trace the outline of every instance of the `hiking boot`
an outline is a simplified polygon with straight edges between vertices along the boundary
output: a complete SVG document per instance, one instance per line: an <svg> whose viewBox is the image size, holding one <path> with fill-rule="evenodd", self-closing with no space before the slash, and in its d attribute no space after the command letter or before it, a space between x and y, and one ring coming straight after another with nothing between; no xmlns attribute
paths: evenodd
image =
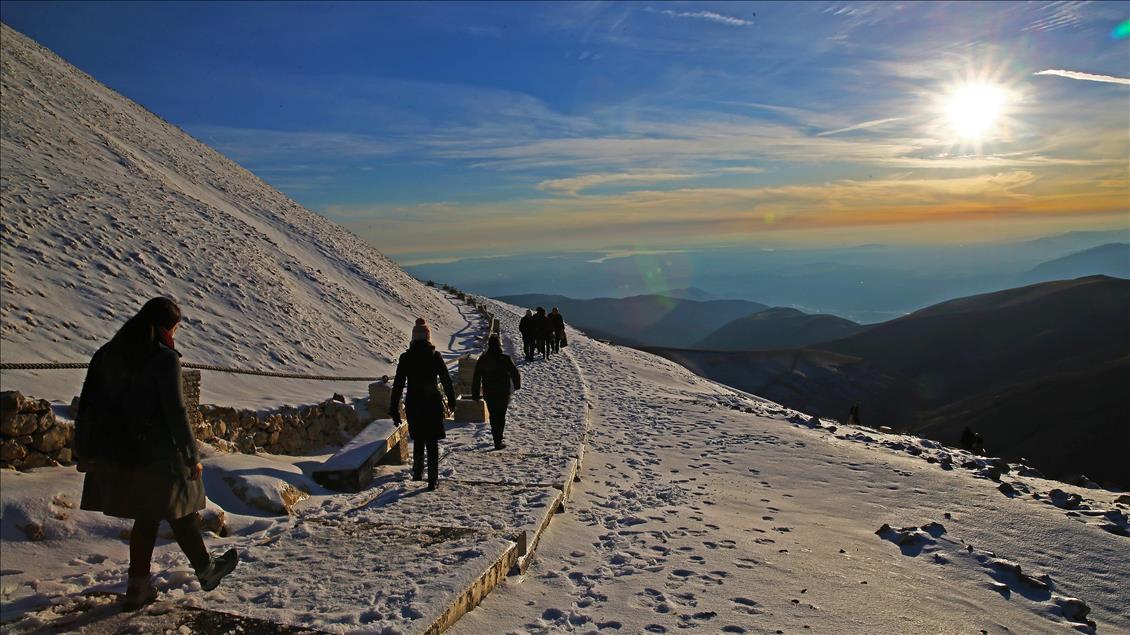
<svg viewBox="0 0 1130 635"><path fill-rule="evenodd" d="M429 490L427 491L435 491L437 487L437 481L429 481L427 489Z"/></svg>
<svg viewBox="0 0 1130 635"><path fill-rule="evenodd" d="M158 595L158 591L151 581L151 576L148 574L139 577L127 576L127 588L123 605L123 610L128 611L136 611L145 605L155 601Z"/></svg>
<svg viewBox="0 0 1130 635"><path fill-rule="evenodd" d="M215 589L223 578L234 570L239 561L238 552L233 547L217 558L211 558L208 565L201 570L196 571L197 578L203 590L208 591Z"/></svg>

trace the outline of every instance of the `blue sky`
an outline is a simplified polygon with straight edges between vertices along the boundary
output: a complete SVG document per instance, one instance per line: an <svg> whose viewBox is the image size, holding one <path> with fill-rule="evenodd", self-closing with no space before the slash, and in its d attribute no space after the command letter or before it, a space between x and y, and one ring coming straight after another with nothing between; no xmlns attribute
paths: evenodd
<svg viewBox="0 0 1130 635"><path fill-rule="evenodd" d="M623 246L643 248L751 244L785 246L885 241L912 243L1003 239L1076 229L1127 227L1130 195L1130 42L1110 33L1130 16L1126 3L388 3L3 3L3 19L90 74L226 154L306 206L349 227L394 257ZM955 112L954 101L966 86L988 87Z"/></svg>

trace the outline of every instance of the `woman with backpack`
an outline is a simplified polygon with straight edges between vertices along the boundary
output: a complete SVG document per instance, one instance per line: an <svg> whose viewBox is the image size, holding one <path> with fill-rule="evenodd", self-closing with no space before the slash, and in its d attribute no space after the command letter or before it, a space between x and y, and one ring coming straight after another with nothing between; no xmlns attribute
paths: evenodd
<svg viewBox="0 0 1130 635"><path fill-rule="evenodd" d="M488 348L476 363L472 381L472 398L476 401L485 396L495 450L502 450L505 446L502 441L505 424L505 418L512 391L519 389L521 384L520 375L511 358L502 351L500 337L496 334L491 334L488 340Z"/></svg>
<svg viewBox="0 0 1130 635"><path fill-rule="evenodd" d="M92 358L82 390L75 428L75 452L79 471L86 473L80 508L134 521L129 540L130 562L124 608L131 611L156 599L157 591L151 582L150 565L160 522L167 521L204 590L213 590L239 561L235 548L214 559L207 551L198 525L197 512L205 508L202 468L184 402L180 357L173 340L181 319L180 307L170 298L160 297L148 301Z"/></svg>

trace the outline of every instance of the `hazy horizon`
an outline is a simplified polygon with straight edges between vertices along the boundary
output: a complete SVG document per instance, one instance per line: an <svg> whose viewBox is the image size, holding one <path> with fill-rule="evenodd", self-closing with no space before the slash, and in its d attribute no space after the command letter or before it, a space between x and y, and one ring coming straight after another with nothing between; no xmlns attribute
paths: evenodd
<svg viewBox="0 0 1130 635"><path fill-rule="evenodd" d="M778 306L787 306L811 313L829 313L864 323L881 322L945 300L1065 277L1100 274L1130 277L1130 260L1122 253L1047 271L1036 268L1101 246L1130 244L1130 232L1120 229L1096 232L1072 232L1042 236L1029 240L986 244L930 246L858 245L840 248L802 249L758 249L745 247L669 250L592 249L452 258L402 264L409 273L420 279L448 283L465 290L493 297L527 294L561 295L576 299L658 294L694 287L717 299L740 299Z"/></svg>

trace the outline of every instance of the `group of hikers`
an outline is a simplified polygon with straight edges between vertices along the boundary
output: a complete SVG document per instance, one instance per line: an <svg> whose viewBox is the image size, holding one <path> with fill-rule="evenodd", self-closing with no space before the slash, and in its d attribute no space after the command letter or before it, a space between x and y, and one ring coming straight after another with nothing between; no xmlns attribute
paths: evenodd
<svg viewBox="0 0 1130 635"><path fill-rule="evenodd" d="M541 352L543 360L547 359L551 353L559 353L562 346L567 346L567 342L563 317L556 306L547 315L544 308L539 306L532 311L527 309L524 315L519 322L519 331L522 338L524 355L527 361L532 361L536 353Z"/></svg>
<svg viewBox="0 0 1130 635"><path fill-rule="evenodd" d="M413 449L412 479L418 481L423 480L426 460L428 490L434 491L438 484L438 441L445 438L444 419L447 411L455 409L457 397L444 360L430 340L430 328L422 317L413 326L409 349L399 357L390 401L389 416L397 423L401 423L400 404L407 387L408 391L404 403ZM503 352L500 337L496 332L488 337L486 350L476 362L471 383L471 398L476 401L485 400L494 448L500 450L506 447L503 441L507 411L512 393L521 388L521 376L512 358ZM567 344L563 318L556 307L547 315L543 307L536 307L536 313L528 310L519 323L526 360L533 361L535 351L541 351L544 359Z"/></svg>
<svg viewBox="0 0 1130 635"><path fill-rule="evenodd" d="M74 454L78 471L85 473L80 508L134 521L129 538L130 561L123 608L133 611L155 600L158 594L151 577L151 562L160 523L167 521L179 546L187 557L203 590L212 590L235 569L240 557L233 547L217 557L210 554L204 543L197 513L205 508L203 469L184 399L181 362L173 340L182 318L179 306L170 298L158 297L145 303L92 358L81 392L75 426ZM423 317L413 326L409 348L399 357L389 415L400 421L400 402L406 388L405 408L413 450L412 479L423 480L426 456L428 490L436 490L438 478L438 440L445 438L444 421L447 408L455 409L456 394L444 360L430 340L430 329ZM486 401L495 449L501 449L506 413L512 392L521 387L521 377L512 359L503 352L499 336L493 333L476 365L472 383L472 399ZM556 309L548 317L540 307L538 312L546 325L523 331L523 339L548 354L564 345L564 328Z"/></svg>
<svg viewBox="0 0 1130 635"><path fill-rule="evenodd" d="M406 387L408 391L404 406L413 445L412 479L418 481L423 480L425 453L427 461L428 490L435 491L438 481L438 440L446 438L444 420L447 411L456 408L456 394L444 360L430 340L430 329L424 319L420 317L413 328L409 349L399 357L390 402L389 415L397 424L401 422L400 403ZM472 399L477 401L485 398L495 449L500 450L506 446L502 442L506 413L512 392L522 387L520 375L511 358L502 351L501 340L497 334L490 334L487 349L477 361L472 381Z"/></svg>
<svg viewBox="0 0 1130 635"><path fill-rule="evenodd" d="M423 481L426 460L428 490L434 491L438 484L438 441L445 438L444 420L447 411L455 411L457 397L444 360L430 340L430 329L424 318L418 318L413 328L409 348L398 360L388 415L397 423L401 423L400 404L407 387L404 405L413 446L412 480ZM494 448L500 450L506 447L503 441L506 413L512 393L521 388L521 376L511 357L503 352L499 335L495 333L488 336L487 349L476 362L471 385L471 398L476 401L485 400ZM533 361L535 352L541 352L544 360L567 344L563 317L556 306L548 315L543 307L526 311L518 326L522 339L524 356L528 362Z"/></svg>

